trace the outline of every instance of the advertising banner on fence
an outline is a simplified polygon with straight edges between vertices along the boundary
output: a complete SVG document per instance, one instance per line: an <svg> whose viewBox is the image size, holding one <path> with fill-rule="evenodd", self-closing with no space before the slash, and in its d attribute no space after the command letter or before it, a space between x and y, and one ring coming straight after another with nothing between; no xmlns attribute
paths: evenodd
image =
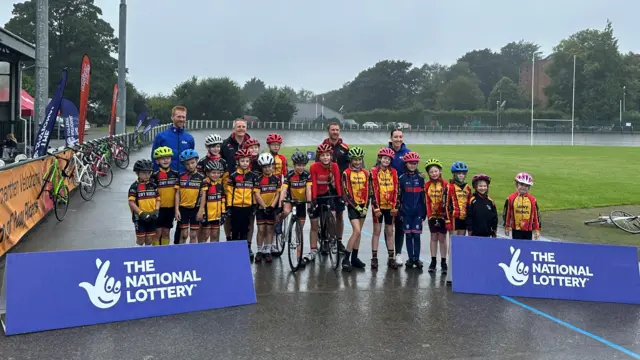
<svg viewBox="0 0 640 360"><path fill-rule="evenodd" d="M146 135L152 129L160 123L160 120L156 118L152 119L151 119L147 125L143 130L142 133L142 135Z"/></svg>
<svg viewBox="0 0 640 360"><path fill-rule="evenodd" d="M147 113L147 111L142 111L144 112L140 113L137 120L138 120L136 125L135 132L138 132L144 121L146 117Z"/></svg>
<svg viewBox="0 0 640 360"><path fill-rule="evenodd" d="M33 144L34 157L38 157L46 155L47 149L50 141L51 133L53 130L61 104L63 97L64 90L66 86L67 78L67 71L63 70L59 84L54 93L53 97L47 106L45 112L45 117L39 127Z"/></svg>
<svg viewBox="0 0 640 360"><path fill-rule="evenodd" d="M89 94L90 84L91 70L91 66L89 58L87 55L84 55L81 65L80 83L79 124L79 140L80 144L84 144L84 132L86 119L87 115Z"/></svg>
<svg viewBox="0 0 640 360"><path fill-rule="evenodd" d="M463 236L453 236L451 240L452 272L453 292L575 300L640 304L640 274L638 262L638 251L637 247L557 242L516 240Z"/></svg>
<svg viewBox="0 0 640 360"><path fill-rule="evenodd" d="M246 240L229 242L178 245L174 246L144 247L23 253L11 253L6 256L6 334L8 335L174 314L257 303Z"/></svg>
<svg viewBox="0 0 640 360"><path fill-rule="evenodd" d="M60 109L60 115L64 121L65 133L65 145L69 147L79 144L79 134L78 130L79 120L79 112L77 108L74 103L67 99L63 98Z"/></svg>
<svg viewBox="0 0 640 360"><path fill-rule="evenodd" d="M111 108L110 122L109 135L111 136L115 135L115 121L117 105L118 93L118 87L117 83L115 83L113 88L113 92Z"/></svg>
<svg viewBox="0 0 640 360"><path fill-rule="evenodd" d="M39 200L37 197L41 189L43 176L52 162L52 157L48 156L44 158L24 163L19 166L0 171L0 257L8 251L36 224L53 208L53 203L46 192ZM59 155L64 158L69 158L72 152L68 151ZM70 190L75 187L66 178L66 183ZM62 161L59 165L63 167L67 164Z"/></svg>

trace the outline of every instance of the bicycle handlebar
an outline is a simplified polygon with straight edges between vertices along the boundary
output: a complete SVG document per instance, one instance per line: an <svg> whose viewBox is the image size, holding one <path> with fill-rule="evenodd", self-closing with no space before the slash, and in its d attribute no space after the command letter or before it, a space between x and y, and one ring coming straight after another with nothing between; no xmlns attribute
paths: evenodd
<svg viewBox="0 0 640 360"><path fill-rule="evenodd" d="M337 195L327 195L323 196L318 196L313 200L326 199L330 199L341 198L341 196Z"/></svg>
<svg viewBox="0 0 640 360"><path fill-rule="evenodd" d="M311 203L309 202L311 201L305 201L307 200L302 201L296 200L282 200L283 203L290 203L294 205L301 204Z"/></svg>

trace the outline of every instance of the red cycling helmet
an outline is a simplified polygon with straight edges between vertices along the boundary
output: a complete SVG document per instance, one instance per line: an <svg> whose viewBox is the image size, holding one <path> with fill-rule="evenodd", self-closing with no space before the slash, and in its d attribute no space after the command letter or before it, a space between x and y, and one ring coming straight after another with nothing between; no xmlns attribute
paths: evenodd
<svg viewBox="0 0 640 360"><path fill-rule="evenodd" d="M410 162L418 162L420 161L420 157L418 153L414 152L408 152L402 158L405 163Z"/></svg>
<svg viewBox="0 0 640 360"><path fill-rule="evenodd" d="M475 188L478 181L486 181L487 183L487 185L489 185L491 181L491 178L487 175L483 173L479 173L481 174L476 174L472 179L472 186Z"/></svg>
<svg viewBox="0 0 640 360"><path fill-rule="evenodd" d="M256 145L260 146L260 142L256 139L254 138L251 138L247 139L244 145L244 149L248 149L250 147L254 145Z"/></svg>
<svg viewBox="0 0 640 360"><path fill-rule="evenodd" d="M235 154L235 159L237 160L241 158L250 158L251 156L251 155L247 149L240 149L242 150L238 150Z"/></svg>
<svg viewBox="0 0 640 360"><path fill-rule="evenodd" d="M268 135L266 141L267 144L275 143L282 144L283 140L281 135L276 133L272 133Z"/></svg>
<svg viewBox="0 0 640 360"><path fill-rule="evenodd" d="M392 149L388 147L387 147L380 149L377 154L378 156L379 157L383 156L387 156L391 158L392 160L395 156L395 151Z"/></svg>
<svg viewBox="0 0 640 360"><path fill-rule="evenodd" d="M328 144L322 143L324 144L320 144L317 148L317 153L320 154L330 152L334 151L333 150L329 144Z"/></svg>

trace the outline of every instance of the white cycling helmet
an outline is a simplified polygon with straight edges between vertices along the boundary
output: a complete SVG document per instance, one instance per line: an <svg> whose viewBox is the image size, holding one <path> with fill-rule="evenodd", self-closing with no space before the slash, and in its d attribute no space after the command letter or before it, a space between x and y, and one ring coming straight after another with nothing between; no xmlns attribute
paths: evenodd
<svg viewBox="0 0 640 360"><path fill-rule="evenodd" d="M223 143L223 140L221 136L217 134L211 134L207 136L205 140L205 146L210 146Z"/></svg>
<svg viewBox="0 0 640 360"><path fill-rule="evenodd" d="M532 186L533 184L533 177L529 174L525 172L519 172L515 177L515 181L526 185Z"/></svg>
<svg viewBox="0 0 640 360"><path fill-rule="evenodd" d="M263 153L259 155L258 159L258 163L260 166L273 165L275 162L274 157L269 153Z"/></svg>

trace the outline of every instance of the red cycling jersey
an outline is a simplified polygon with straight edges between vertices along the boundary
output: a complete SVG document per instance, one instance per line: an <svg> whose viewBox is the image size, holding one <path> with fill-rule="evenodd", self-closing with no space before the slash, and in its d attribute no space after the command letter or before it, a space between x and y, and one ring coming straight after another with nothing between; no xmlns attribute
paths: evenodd
<svg viewBox="0 0 640 360"><path fill-rule="evenodd" d="M332 188L336 190L338 196L342 196L342 190L340 184L340 172L337 163L333 162L326 166L320 162L316 162L311 165L309 170L312 184L312 199L314 199L318 196L325 196L329 191L329 185L331 184Z"/></svg>

